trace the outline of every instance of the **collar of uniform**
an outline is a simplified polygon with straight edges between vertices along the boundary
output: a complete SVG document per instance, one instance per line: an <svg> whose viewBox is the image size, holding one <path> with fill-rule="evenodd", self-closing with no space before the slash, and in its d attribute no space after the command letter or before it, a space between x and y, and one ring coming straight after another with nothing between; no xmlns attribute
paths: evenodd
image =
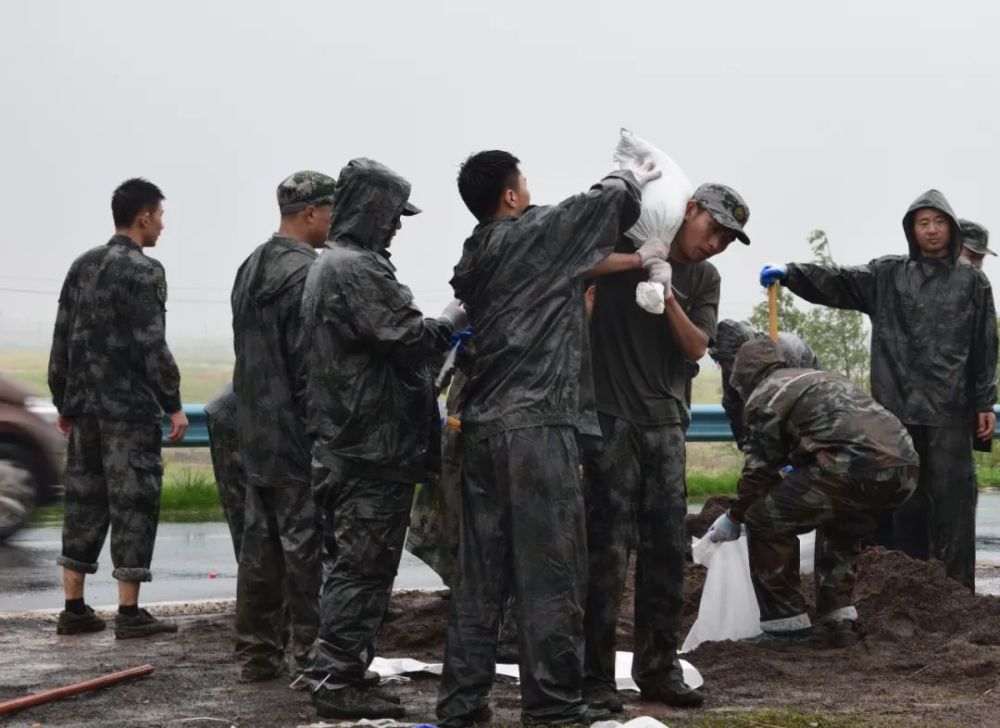
<svg viewBox="0 0 1000 728"><path fill-rule="evenodd" d="M281 235L276 233L272 237L270 241L291 249L295 249L307 252L314 257L317 255L317 251L305 242L291 237Z"/></svg>
<svg viewBox="0 0 1000 728"><path fill-rule="evenodd" d="M142 247L134 240L126 235L120 234L116 234L109 240L108 245L124 245L133 247L141 252L142 252Z"/></svg>

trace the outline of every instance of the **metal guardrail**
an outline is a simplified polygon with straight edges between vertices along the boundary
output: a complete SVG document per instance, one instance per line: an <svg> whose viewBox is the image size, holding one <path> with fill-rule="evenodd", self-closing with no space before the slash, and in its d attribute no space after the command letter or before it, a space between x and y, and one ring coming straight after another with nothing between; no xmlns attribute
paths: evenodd
<svg viewBox="0 0 1000 728"><path fill-rule="evenodd" d="M688 442L733 442L732 431L723 409L720 405L697 405L692 405L692 420L687 432L686 438ZM209 444L206 417L204 411L204 405L196 404L186 404L184 410L190 423L187 435L181 443L165 445L171 447L207 447ZM995 440L1000 434L1000 424L994 435ZM1000 405L995 410L1000 421ZM164 434L169 433L169 425L165 425Z"/></svg>

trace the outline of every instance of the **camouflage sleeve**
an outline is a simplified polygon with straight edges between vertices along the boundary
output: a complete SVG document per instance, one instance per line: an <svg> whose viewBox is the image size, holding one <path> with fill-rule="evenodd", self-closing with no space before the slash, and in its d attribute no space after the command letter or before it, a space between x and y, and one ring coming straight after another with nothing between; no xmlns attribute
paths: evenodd
<svg viewBox="0 0 1000 728"><path fill-rule="evenodd" d="M846 267L832 265L792 263L788 265L788 274L783 282L786 287L798 296L809 302L835 308L861 311L866 314L870 314L874 307L876 292L875 260L865 265Z"/></svg>
<svg viewBox="0 0 1000 728"><path fill-rule="evenodd" d="M306 415L306 360L304 348L304 330L301 303L305 281L304 277L299 283L288 288L283 294L279 302L283 353L287 368L287 380L290 384L292 403L297 413L304 419Z"/></svg>
<svg viewBox="0 0 1000 728"><path fill-rule="evenodd" d="M743 419L743 403L741 398L724 376L722 386L723 390L722 401L722 406L729 422L736 443L738 448L742 449L745 433Z"/></svg>
<svg viewBox="0 0 1000 728"><path fill-rule="evenodd" d="M362 266L354 266L350 271L342 271L342 278L335 294L340 300L332 308L346 313L358 338L400 365L410 365L423 362L447 349L452 331L448 324L437 319L426 318L415 305L409 288L395 280L388 272Z"/></svg>
<svg viewBox="0 0 1000 728"><path fill-rule="evenodd" d="M971 365L970 380L972 391L973 404L976 412L991 412L997 400L997 349L998 345L996 312L990 285L980 285L979 298L976 312L975 329L970 360Z"/></svg>
<svg viewBox="0 0 1000 728"><path fill-rule="evenodd" d="M48 382L54 406L61 412L64 401L69 363L69 339L75 299L76 264L74 264L68 273L62 287L59 299L48 368Z"/></svg>
<svg viewBox="0 0 1000 728"><path fill-rule="evenodd" d="M132 312L132 338L139 350L149 384L155 393L159 404L168 415L176 412L182 408L179 389L181 375L166 341L165 326L165 306L167 295L165 276L162 267L153 260L154 265L143 267L136 271L133 288L133 299L129 307Z"/></svg>
<svg viewBox="0 0 1000 728"><path fill-rule="evenodd" d="M641 192L631 172L613 172L591 188L588 192L576 195L551 208L548 233L544 238L551 247L549 253L554 262L575 277L581 276L613 252L616 244L624 232L630 228L638 218L641 205Z"/></svg>
<svg viewBox="0 0 1000 728"><path fill-rule="evenodd" d="M788 460L788 453L782 430L781 418L777 413L765 406L750 404L746 411L746 428L743 449L745 457L744 466L738 486L737 499L730 508L730 517L741 523L744 514L749 506L768 491L779 479L779 468Z"/></svg>

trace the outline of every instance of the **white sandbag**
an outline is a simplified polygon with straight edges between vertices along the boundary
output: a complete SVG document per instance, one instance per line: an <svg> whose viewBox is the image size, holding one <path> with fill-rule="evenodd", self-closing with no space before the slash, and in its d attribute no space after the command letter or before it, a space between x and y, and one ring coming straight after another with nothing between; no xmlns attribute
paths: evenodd
<svg viewBox="0 0 1000 728"><path fill-rule="evenodd" d="M816 532L812 531L798 536L800 544L800 574L805 575L812 574L814 570L815 550Z"/></svg>
<svg viewBox="0 0 1000 728"><path fill-rule="evenodd" d="M639 219L626 233L637 248L650 238L657 238L670 246L682 222L687 204L693 193L693 188L687 176L675 161L657 147L623 128L614 155L614 161L622 170L632 161L652 161L661 172L661 176L645 185L642 192L642 204Z"/></svg>
<svg viewBox="0 0 1000 728"><path fill-rule="evenodd" d="M701 642L747 639L760 634L760 614L751 582L746 538L742 536L734 541L713 545L706 536L693 543L692 552L695 562L707 566L708 570L696 620L684 642L681 652L693 651Z"/></svg>
<svg viewBox="0 0 1000 728"><path fill-rule="evenodd" d="M590 728L670 728L656 719L649 716L639 716L624 723L617 721L610 720L606 721L599 721L591 724Z"/></svg>
<svg viewBox="0 0 1000 728"><path fill-rule="evenodd" d="M637 284L635 293L636 303L647 312L655 314L662 314L665 310L665 290L663 284L658 282L642 281Z"/></svg>

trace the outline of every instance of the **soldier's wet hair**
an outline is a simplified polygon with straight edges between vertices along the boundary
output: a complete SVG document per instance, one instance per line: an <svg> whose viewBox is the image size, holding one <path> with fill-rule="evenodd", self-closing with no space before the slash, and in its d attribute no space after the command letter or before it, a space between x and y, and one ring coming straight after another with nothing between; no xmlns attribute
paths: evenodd
<svg viewBox="0 0 1000 728"><path fill-rule="evenodd" d="M154 184L142 178L131 178L120 184L114 191L111 204L115 228L126 228L131 226L139 215L145 211L155 209L160 201L166 199L161 190Z"/></svg>
<svg viewBox="0 0 1000 728"><path fill-rule="evenodd" d="M458 178L458 186L461 197L469 210L479 221L490 217L496 212L503 194L507 189L517 189L520 172L518 166L520 160L508 152L499 150L488 150L471 155L460 167Z"/></svg>

